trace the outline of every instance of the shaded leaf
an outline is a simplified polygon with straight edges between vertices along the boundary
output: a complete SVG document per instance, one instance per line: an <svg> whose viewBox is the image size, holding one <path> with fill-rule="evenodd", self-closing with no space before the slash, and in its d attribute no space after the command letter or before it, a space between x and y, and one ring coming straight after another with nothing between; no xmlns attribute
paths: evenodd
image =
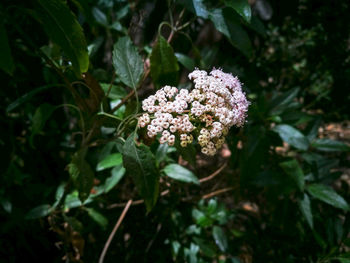
<svg viewBox="0 0 350 263"><path fill-rule="evenodd" d="M307 187L308 192L315 198L320 200L335 207L346 210L349 210L349 206L347 202L345 201L343 197L338 194L331 188L327 186L319 184L312 184Z"/></svg>
<svg viewBox="0 0 350 263"><path fill-rule="evenodd" d="M122 155L119 153L115 153L109 155L98 163L96 169L96 171L100 171L122 164Z"/></svg>
<svg viewBox="0 0 350 263"><path fill-rule="evenodd" d="M212 232L213 237L215 241L215 242L221 251L224 252L227 250L228 246L227 238L222 228L218 226L214 226Z"/></svg>
<svg viewBox="0 0 350 263"><path fill-rule="evenodd" d="M298 93L300 89L299 88L295 88L283 93L275 98L271 101L269 106L270 108L270 116L281 114L283 112L289 107L298 94Z"/></svg>
<svg viewBox="0 0 350 263"><path fill-rule="evenodd" d="M215 246L210 243L204 239L196 237L193 238L193 239L196 244L200 247L200 249L203 253L205 255L209 257L215 257L216 253Z"/></svg>
<svg viewBox="0 0 350 263"><path fill-rule="evenodd" d="M51 206L47 204L45 204L34 208L27 213L25 217L25 219L35 219L47 216L51 211Z"/></svg>
<svg viewBox="0 0 350 263"><path fill-rule="evenodd" d="M11 53L11 50L8 41L7 33L3 23L2 19L0 19L0 58L1 56L0 63L0 69L1 69L7 73L12 76L15 67Z"/></svg>
<svg viewBox="0 0 350 263"><path fill-rule="evenodd" d="M289 125L283 124L274 127L272 130L280 135L281 139L291 145L298 149L303 150L307 150L309 146L309 142L306 136L303 135L300 131Z"/></svg>
<svg viewBox="0 0 350 263"><path fill-rule="evenodd" d="M125 173L125 168L121 165L114 167L111 172L111 176L106 179L104 186L104 192L107 193L114 188L123 177Z"/></svg>
<svg viewBox="0 0 350 263"><path fill-rule="evenodd" d="M88 149L84 148L74 154L74 155L71 162L68 166L70 175L74 185L78 191L79 193L79 199L83 202L87 199L93 186L94 174L89 164L85 159L86 154Z"/></svg>
<svg viewBox="0 0 350 263"><path fill-rule="evenodd" d="M226 0L224 1L226 5L227 6L232 8L242 17L243 17L246 22L250 23L251 19L251 9L249 4L247 0Z"/></svg>
<svg viewBox="0 0 350 263"><path fill-rule="evenodd" d="M40 18L43 27L46 33L51 40L60 46L71 61L75 72L79 75L82 73L87 71L89 66L89 60L86 41L81 27L77 20L64 1L60 0L36 0L40 7L36 15Z"/></svg>
<svg viewBox="0 0 350 263"><path fill-rule="evenodd" d="M115 85L112 85L112 87L108 95L108 98L113 99L113 100L120 99L124 98L127 94L127 93L123 87ZM104 83L100 83L101 86L105 94L107 94L108 90L109 90L110 84Z"/></svg>
<svg viewBox="0 0 350 263"><path fill-rule="evenodd" d="M123 156L123 165L128 173L132 178L141 196L145 201L146 206L148 211L152 209L156 202L158 197L159 189L159 174L155 164L155 159L152 153L148 147L142 144L138 146L135 143L135 138L136 134L132 133L125 142L122 152Z"/></svg>
<svg viewBox="0 0 350 263"><path fill-rule="evenodd" d="M304 179L304 174L298 162L294 159L293 160L282 162L279 164L286 174L287 174L294 180L300 191L303 191L304 189L305 184Z"/></svg>
<svg viewBox="0 0 350 263"><path fill-rule="evenodd" d="M113 63L116 73L120 78L123 83L129 87L136 89L137 86L141 79L143 72L143 64L141 56L138 53L136 48L133 44L129 37L121 37L114 46L113 55Z"/></svg>
<svg viewBox="0 0 350 263"><path fill-rule="evenodd" d="M178 61L187 69L192 71L195 67L195 63L193 59L188 56L181 53L175 53L175 55Z"/></svg>
<svg viewBox="0 0 350 263"><path fill-rule="evenodd" d="M304 199L299 200L299 206L302 213L311 229L313 229L313 216L311 208L311 205L309 197L305 192L303 198Z"/></svg>
<svg viewBox="0 0 350 263"><path fill-rule="evenodd" d="M168 164L163 170L166 175L171 178L180 181L190 183L199 184L199 181L197 177L189 170L185 168L180 165L176 164Z"/></svg>
<svg viewBox="0 0 350 263"><path fill-rule="evenodd" d="M108 22L106 14L104 13L99 9L95 7L92 8L92 13L97 23L98 23L104 26L108 26Z"/></svg>
<svg viewBox="0 0 350 263"><path fill-rule="evenodd" d="M41 132L49 118L50 118L52 114L55 109L55 107L49 104L45 103L44 103L37 108L34 114L32 121L32 129L30 139L31 144L33 143L33 139L35 135Z"/></svg>
<svg viewBox="0 0 350 263"><path fill-rule="evenodd" d="M176 85L178 76L179 66L172 47L168 43L162 36L158 36L157 44L153 47L150 59L151 66L150 70L151 75L154 82L162 86L165 85Z"/></svg>
<svg viewBox="0 0 350 263"><path fill-rule="evenodd" d="M350 146L342 142L334 140L328 139L315 139L311 144L311 146L317 149L317 150L329 152L338 151L350 151Z"/></svg>
<svg viewBox="0 0 350 263"><path fill-rule="evenodd" d="M106 229L108 222L107 218L100 213L95 210L92 208L85 208L88 213L89 216L104 229Z"/></svg>
<svg viewBox="0 0 350 263"><path fill-rule="evenodd" d="M230 9L224 8L226 9L215 9L211 11L209 15L209 19L214 23L215 28L226 36L231 44L243 53L246 57L251 58L253 55L253 50L251 42L247 34L244 29L240 26L239 22L234 19L231 13Z"/></svg>
<svg viewBox="0 0 350 263"><path fill-rule="evenodd" d="M209 15L209 12L206 7L204 3L204 0L182 0L181 2L183 3L188 10L196 14L196 15L205 19L207 19Z"/></svg>
<svg viewBox="0 0 350 263"><path fill-rule="evenodd" d="M20 97L10 104L6 109L6 111L7 113L12 111L21 105L25 102L32 98L32 97L38 93L47 89L53 86L51 85L47 85L45 86L41 86L43 87L36 88L25 94Z"/></svg>

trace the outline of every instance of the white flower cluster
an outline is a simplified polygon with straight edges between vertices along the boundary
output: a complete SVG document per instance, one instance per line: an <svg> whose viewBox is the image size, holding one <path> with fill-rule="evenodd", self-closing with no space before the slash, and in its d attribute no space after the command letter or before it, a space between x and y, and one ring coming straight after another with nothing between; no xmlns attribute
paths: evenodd
<svg viewBox="0 0 350 263"><path fill-rule="evenodd" d="M196 137L203 153L209 155L214 155L223 144L230 127L235 126L239 127L244 124L249 104L241 88L241 84L238 78L223 72L219 69L213 69L208 76L207 71L195 70L189 74L189 79L195 83L194 88L190 91L183 89L179 90L174 87L166 86L156 92L143 101L142 107L145 112L139 119L139 127L147 127L147 136L152 137L161 134L159 139L160 143L166 143L173 146L177 137L180 141L180 145L185 148Z"/></svg>

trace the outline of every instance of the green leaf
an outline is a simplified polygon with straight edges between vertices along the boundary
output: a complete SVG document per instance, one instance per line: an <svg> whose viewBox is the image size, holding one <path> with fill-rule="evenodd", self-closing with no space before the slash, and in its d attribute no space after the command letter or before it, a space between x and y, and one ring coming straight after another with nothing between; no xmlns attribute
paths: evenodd
<svg viewBox="0 0 350 263"><path fill-rule="evenodd" d="M269 106L270 108L270 116L277 115L283 113L290 105L296 97L297 96L300 89L299 88L295 88L283 93L280 95L276 97L271 101Z"/></svg>
<svg viewBox="0 0 350 263"><path fill-rule="evenodd" d="M305 183L304 178L304 174L298 162L294 159L293 160L282 162L279 164L286 174L290 176L295 182L298 187L299 190L302 191L304 190Z"/></svg>
<svg viewBox="0 0 350 263"><path fill-rule="evenodd" d="M307 187L308 192L315 198L320 200L328 204L340 209L349 210L349 206L347 202L331 188L327 186L319 184L312 184Z"/></svg>
<svg viewBox="0 0 350 263"><path fill-rule="evenodd" d="M127 93L123 87L115 85L112 85L112 87L108 95L108 99L109 98L113 100L120 99L124 98L127 94ZM100 83L101 88L102 88L106 95L107 91L108 92L110 85L111 84L104 83Z"/></svg>
<svg viewBox="0 0 350 263"><path fill-rule="evenodd" d="M209 12L204 4L204 0L182 0L183 3L188 10L194 13L199 17L201 17L205 19L207 19L209 15Z"/></svg>
<svg viewBox="0 0 350 263"><path fill-rule="evenodd" d="M193 59L188 56L181 53L175 53L175 55L177 59L185 68L189 70L193 70L195 67L195 63Z"/></svg>
<svg viewBox="0 0 350 263"><path fill-rule="evenodd" d="M40 7L36 15L40 18L43 27L48 37L62 48L64 52L71 61L75 72L79 75L82 73L87 71L89 66L89 60L87 46L83 31L75 16L70 10L64 1L60 0L36 0Z"/></svg>
<svg viewBox="0 0 350 263"><path fill-rule="evenodd" d="M3 23L2 18L0 21L0 58L1 56L0 63L0 68L8 74L12 76L15 67L11 53L11 50L9 44L6 30Z"/></svg>
<svg viewBox="0 0 350 263"><path fill-rule="evenodd" d="M307 150L309 146L309 142L306 136L303 135L300 131L289 125L283 124L275 126L272 130L277 133L278 133L282 140L293 146L298 149L303 150Z"/></svg>
<svg viewBox="0 0 350 263"><path fill-rule="evenodd" d="M208 242L204 239L196 237L193 237L193 239L195 242L200 248L200 249L203 253L205 255L209 257L215 257L216 255L216 253L215 246Z"/></svg>
<svg viewBox="0 0 350 263"><path fill-rule="evenodd" d="M92 208L85 208L85 209L88 213L89 216L105 230L108 224L108 219L100 213L95 210Z"/></svg>
<svg viewBox="0 0 350 263"><path fill-rule="evenodd" d="M88 149L84 148L74 154L74 155L71 162L68 166L70 175L74 185L78 191L79 193L79 199L80 199L82 203L87 199L93 186L94 174L89 164L85 159L86 154Z"/></svg>
<svg viewBox="0 0 350 263"><path fill-rule="evenodd" d="M227 250L228 246L227 238L222 228L218 226L214 226L212 231L213 237L215 241L215 242L221 251L224 252Z"/></svg>
<svg viewBox="0 0 350 263"><path fill-rule="evenodd" d="M141 196L145 201L147 211L151 210L155 204L157 200L159 191L159 174L156 165L155 159L152 153L148 147L142 144L138 146L135 143L135 138L136 134L132 133L127 139L123 147L123 165L128 173L132 178Z"/></svg>
<svg viewBox="0 0 350 263"><path fill-rule="evenodd" d="M33 143L33 139L35 135L41 132L45 125L47 121L48 121L52 114L55 109L55 107L49 104L45 103L44 103L37 108L32 119L32 129L30 138L30 142L31 144Z"/></svg>
<svg viewBox="0 0 350 263"><path fill-rule="evenodd" d="M51 210L51 206L47 204L45 204L34 208L27 213L25 217L25 219L35 219L39 218L44 217L50 214Z"/></svg>
<svg viewBox="0 0 350 263"><path fill-rule="evenodd" d="M185 168L180 165L176 164L168 164L163 170L166 175L171 178L180 181L190 183L199 184L199 181L197 177L189 170Z"/></svg>
<svg viewBox="0 0 350 263"><path fill-rule="evenodd" d="M150 59L151 66L150 71L154 83L161 85L161 86L166 85L176 85L178 76L179 66L172 47L168 43L162 36L158 36L157 44L153 47Z"/></svg>
<svg viewBox="0 0 350 263"><path fill-rule="evenodd" d="M334 140L328 139L315 139L310 145L318 150L327 152L346 151L350 151L350 146L342 142Z"/></svg>
<svg viewBox="0 0 350 263"><path fill-rule="evenodd" d="M313 229L313 217L312 213L310 200L308 195L305 192L303 198L304 199L299 200L299 206L302 213L305 218L311 229Z"/></svg>
<svg viewBox="0 0 350 263"><path fill-rule="evenodd" d="M4 198L0 198L0 201L1 205L6 212L10 214L12 211L12 204L8 199Z"/></svg>
<svg viewBox="0 0 350 263"><path fill-rule="evenodd" d="M98 163L96 169L96 171L100 171L113 167L117 166L121 164L122 164L122 155L119 153L115 153L109 155Z"/></svg>
<svg viewBox="0 0 350 263"><path fill-rule="evenodd" d="M114 46L113 55L113 63L116 73L120 78L123 83L129 87L135 89L140 81L143 73L143 64L141 56L138 53L136 48L133 44L129 37L121 37Z"/></svg>
<svg viewBox="0 0 350 263"><path fill-rule="evenodd" d="M125 173L125 168L121 165L114 167L111 172L111 176L106 179L104 186L104 192L107 193L114 188L123 177Z"/></svg>
<svg viewBox="0 0 350 263"><path fill-rule="evenodd" d="M225 35L228 39L231 44L243 53L246 57L251 58L253 55L253 50L251 42L247 34L244 29L240 26L239 22L234 19L232 13L229 9L225 8L226 9L215 9L210 12L209 17L213 23L216 29Z"/></svg>
<svg viewBox="0 0 350 263"><path fill-rule="evenodd" d="M233 8L239 15L243 17L243 18L246 22L250 23L251 19L251 9L249 4L247 0L226 0L224 1L226 5L227 6Z"/></svg>
<svg viewBox="0 0 350 263"><path fill-rule="evenodd" d="M35 94L39 93L51 87L53 87L53 85L47 85L45 86L39 87L34 89L27 93L23 95L17 99L9 105L7 106L6 111L7 113L12 111L21 105L25 102L32 98Z"/></svg>
<svg viewBox="0 0 350 263"><path fill-rule="evenodd" d="M98 23L104 26L108 26L108 22L106 14L104 13L99 9L95 7L92 8L92 13L97 23Z"/></svg>

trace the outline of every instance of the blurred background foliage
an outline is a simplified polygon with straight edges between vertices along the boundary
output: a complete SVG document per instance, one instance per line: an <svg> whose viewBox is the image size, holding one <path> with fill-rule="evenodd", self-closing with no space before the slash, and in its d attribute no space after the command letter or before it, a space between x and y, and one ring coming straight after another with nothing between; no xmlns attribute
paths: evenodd
<svg viewBox="0 0 350 263"><path fill-rule="evenodd" d="M120 0L3 0L0 4L0 35L1 123L0 127L1 167L0 208L1 223L0 253L2 262L98 262L106 241L128 200L134 200L108 249L104 262L230 262L234 263L267 262L350 262L350 219L349 215L350 182L349 157L350 51L349 2L340 0L326 1L223 0L219 1L187 0L130 1ZM185 150L149 141L141 131L135 144L135 116L140 110L138 102L163 85L169 84L184 88L188 87L187 74L196 67L207 70L218 67L239 77L251 103L246 124L243 128L230 130L226 145L218 155L210 158L198 153L196 146ZM141 180L145 174L151 190Z"/></svg>

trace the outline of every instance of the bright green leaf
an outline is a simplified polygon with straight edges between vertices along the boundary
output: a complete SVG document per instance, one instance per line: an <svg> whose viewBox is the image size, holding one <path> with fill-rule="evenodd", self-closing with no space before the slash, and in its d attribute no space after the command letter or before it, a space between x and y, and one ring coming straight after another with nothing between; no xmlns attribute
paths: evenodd
<svg viewBox="0 0 350 263"><path fill-rule="evenodd" d="M342 142L334 140L328 139L315 139L310 145L318 150L327 152L344 151L350 151L350 146Z"/></svg>
<svg viewBox="0 0 350 263"><path fill-rule="evenodd" d="M319 184L312 184L307 187L308 192L315 198L335 207L346 210L349 210L349 206L347 202L338 194L331 188L327 186Z"/></svg>
<svg viewBox="0 0 350 263"><path fill-rule="evenodd" d="M283 124L274 127L272 130L280 135L281 139L291 145L298 149L303 150L307 150L309 146L309 142L306 136L303 135L300 131L289 125Z"/></svg>
<svg viewBox="0 0 350 263"><path fill-rule="evenodd" d="M70 10L64 1L60 0L37 0L40 7L37 13L38 16L46 33L52 41L59 45L67 56L71 60L75 73L80 75L88 70L89 64L89 60L87 46L83 31L75 16Z"/></svg>
<svg viewBox="0 0 350 263"><path fill-rule="evenodd" d="M162 36L158 36L158 40L154 47L153 47L150 59L151 67L151 75L154 83L161 85L161 86L166 85L176 85L178 76L179 66L172 47L168 43Z"/></svg>
<svg viewBox="0 0 350 263"><path fill-rule="evenodd" d="M74 154L74 155L71 162L68 166L69 169L69 173L74 184L79 193L79 199L83 202L87 199L93 186L94 174L89 164L85 159L87 149L83 148Z"/></svg>
<svg viewBox="0 0 350 263"><path fill-rule="evenodd" d="M159 189L159 174L155 163L155 159L152 153L148 147L142 144L137 146L135 142L135 133L132 133L125 142L122 152L123 154L123 165L128 173L132 178L141 196L145 201L146 206L148 211L152 209L156 202L158 197Z"/></svg>
<svg viewBox="0 0 350 263"><path fill-rule="evenodd" d="M11 53L11 50L8 41L6 30L3 23L2 18L0 21L0 58L1 56L0 63L0 69L1 69L7 73L12 76L15 67Z"/></svg>
<svg viewBox="0 0 350 263"><path fill-rule="evenodd" d="M107 193L114 188L123 177L125 173L125 168L121 165L114 167L111 172L111 176L106 179L104 186L104 192Z"/></svg>
<svg viewBox="0 0 350 263"><path fill-rule="evenodd" d="M119 153L115 153L107 156L106 158L102 160L97 164L96 171L100 171L122 164L122 155Z"/></svg>
<svg viewBox="0 0 350 263"><path fill-rule="evenodd" d="M304 199L299 200L299 206L302 213L305 218L311 229L313 229L313 216L311 208L311 205L309 197L305 192L303 198Z"/></svg>
<svg viewBox="0 0 350 263"><path fill-rule="evenodd" d="M143 73L143 64L141 56L138 53L136 48L133 44L129 37L121 37L114 46L113 55L113 63L116 73L119 77L122 82L129 87L135 89L140 81Z"/></svg>
<svg viewBox="0 0 350 263"><path fill-rule="evenodd" d="M225 0L226 7L227 6L233 8L239 15L243 17L246 22L250 23L251 19L251 9L249 4L247 0Z"/></svg>
<svg viewBox="0 0 350 263"><path fill-rule="evenodd" d="M35 219L47 216L51 211L51 206L47 204L43 204L45 205L41 205L37 207L36 207L28 212L25 217L25 219Z"/></svg>
<svg viewBox="0 0 350 263"><path fill-rule="evenodd" d="M238 21L235 20L230 12L232 12L226 8L224 9L215 9L210 12L209 18L213 23L216 29L225 35L233 46L240 50L246 57L251 58L253 55L253 50L251 42L248 35L245 31L241 26Z"/></svg>
<svg viewBox="0 0 350 263"><path fill-rule="evenodd" d="M221 251L224 252L227 250L228 246L227 238L222 228L218 226L214 226L212 232L213 237L215 241L215 242Z"/></svg>
<svg viewBox="0 0 350 263"><path fill-rule="evenodd" d="M100 213L95 210L92 208L85 208L88 213L89 216L104 229L106 229L108 222L107 218Z"/></svg>
<svg viewBox="0 0 350 263"><path fill-rule="evenodd" d="M168 164L163 170L166 175L171 178L180 181L190 183L199 184L199 181L197 177L189 170L185 168L180 165L176 164Z"/></svg>
<svg viewBox="0 0 350 263"><path fill-rule="evenodd" d="M287 174L294 180L300 191L303 191L304 189L305 182L304 181L304 174L298 162L294 159L293 160L282 162L279 164L286 174Z"/></svg>

